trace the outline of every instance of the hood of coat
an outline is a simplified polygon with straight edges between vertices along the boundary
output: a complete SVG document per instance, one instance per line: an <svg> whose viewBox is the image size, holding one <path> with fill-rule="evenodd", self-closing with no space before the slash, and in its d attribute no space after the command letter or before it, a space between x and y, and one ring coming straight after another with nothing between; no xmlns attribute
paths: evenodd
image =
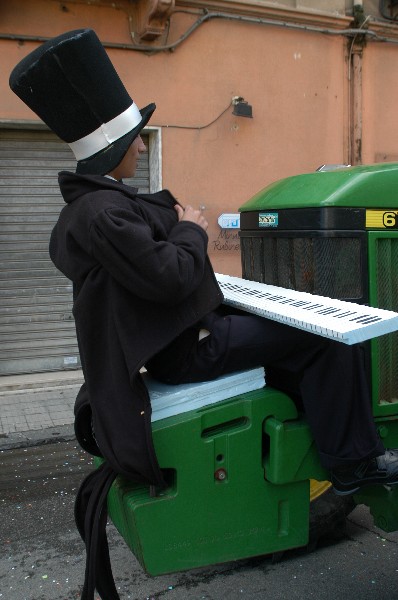
<svg viewBox="0 0 398 600"><path fill-rule="evenodd" d="M65 202L69 205L83 196L98 191L121 192L125 197L136 200L138 198L144 200L146 203L169 208L179 203L167 189L160 192L147 194L138 192L138 188L125 184L109 177L98 175L83 175L67 171L61 171L58 176L58 181L61 193Z"/></svg>
<svg viewBox="0 0 398 600"><path fill-rule="evenodd" d="M65 202L69 204L86 194L97 191L99 189L119 190L128 195L134 196L138 193L138 188L132 187L105 176L95 175L82 175L67 171L61 171L58 176L58 181L61 193Z"/></svg>

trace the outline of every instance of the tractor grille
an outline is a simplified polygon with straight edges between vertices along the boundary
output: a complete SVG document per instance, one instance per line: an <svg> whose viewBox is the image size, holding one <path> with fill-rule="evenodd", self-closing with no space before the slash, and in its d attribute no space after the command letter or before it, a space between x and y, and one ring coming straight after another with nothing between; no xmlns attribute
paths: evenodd
<svg viewBox="0 0 398 600"><path fill-rule="evenodd" d="M398 238L377 238L375 247L376 275L377 307L398 312L398 273L397 269L398 259ZM377 365L376 369L379 374L378 401L380 404L394 402L398 402L398 332L379 337L375 340Z"/></svg>
<svg viewBox="0 0 398 600"><path fill-rule="evenodd" d="M339 299L350 299L360 301L364 296L363 266L361 256L361 242L358 237L306 236L301 237L269 236L249 236L241 235L242 253L242 266L244 278L268 284Z"/></svg>

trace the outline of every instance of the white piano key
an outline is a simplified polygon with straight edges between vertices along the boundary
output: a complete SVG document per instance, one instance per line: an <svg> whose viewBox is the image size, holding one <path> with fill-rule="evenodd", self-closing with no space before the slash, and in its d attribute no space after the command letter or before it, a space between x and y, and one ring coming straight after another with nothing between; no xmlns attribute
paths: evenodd
<svg viewBox="0 0 398 600"><path fill-rule="evenodd" d="M398 330L398 313L391 311L367 306L349 302L278 287L226 275L216 273L216 277L223 293L225 303L255 314L351 345Z"/></svg>

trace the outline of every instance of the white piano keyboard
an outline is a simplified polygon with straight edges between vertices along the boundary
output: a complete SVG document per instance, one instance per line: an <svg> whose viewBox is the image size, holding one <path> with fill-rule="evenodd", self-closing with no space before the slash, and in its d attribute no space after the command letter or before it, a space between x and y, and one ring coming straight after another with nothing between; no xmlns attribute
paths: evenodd
<svg viewBox="0 0 398 600"><path fill-rule="evenodd" d="M240 278L216 273L216 277L224 296L224 303L257 315L351 345L398 330L398 313L391 311L297 291L247 280Z"/></svg>

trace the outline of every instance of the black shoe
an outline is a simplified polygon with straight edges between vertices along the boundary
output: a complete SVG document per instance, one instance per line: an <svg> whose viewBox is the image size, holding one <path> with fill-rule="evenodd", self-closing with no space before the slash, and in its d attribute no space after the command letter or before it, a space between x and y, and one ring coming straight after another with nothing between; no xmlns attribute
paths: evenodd
<svg viewBox="0 0 398 600"><path fill-rule="evenodd" d="M331 471L331 480L333 487L333 491L338 495L348 495L356 493L364 486L379 484L391 486L392 485L398 484L398 448L391 450L386 450L384 455L379 456L370 460L362 462L352 467L337 468Z"/></svg>

